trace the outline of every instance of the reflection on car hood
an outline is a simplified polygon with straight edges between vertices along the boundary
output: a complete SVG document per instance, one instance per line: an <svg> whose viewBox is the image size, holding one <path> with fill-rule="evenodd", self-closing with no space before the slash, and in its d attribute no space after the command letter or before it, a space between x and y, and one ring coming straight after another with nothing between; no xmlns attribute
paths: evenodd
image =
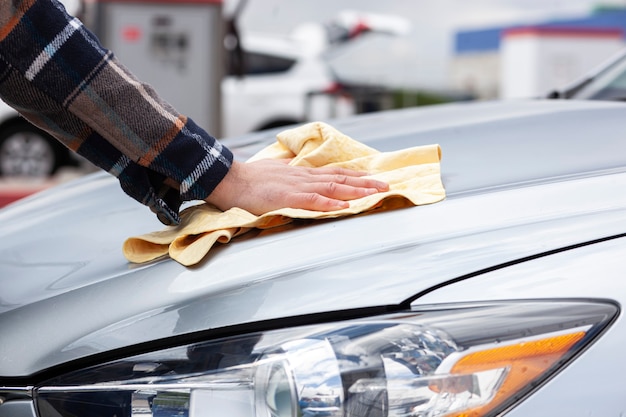
<svg viewBox="0 0 626 417"><path fill-rule="evenodd" d="M625 106L615 103L549 101L452 105L358 117L333 124L347 134L382 151L438 142L443 151L442 176L449 198L438 204L335 220L292 224L284 229L248 234L212 251L200 266L188 269L168 259L144 265L130 265L123 257L120 246L126 237L162 228L150 211L125 196L113 178L104 173L92 175L26 199L0 211L3 239L0 243L0 374L9 377L25 376L79 358L138 343L186 333L285 317L379 306L396 306L429 289L470 273L547 250L611 234L616 224L625 222L626 196L615 198L615 187L626 189L625 159L621 136L626 129ZM266 134L256 134L228 142L243 158L265 144ZM580 200L581 193L589 193L590 198ZM586 132L594 132L591 145ZM586 157L591 152L599 153L591 160Z"/></svg>

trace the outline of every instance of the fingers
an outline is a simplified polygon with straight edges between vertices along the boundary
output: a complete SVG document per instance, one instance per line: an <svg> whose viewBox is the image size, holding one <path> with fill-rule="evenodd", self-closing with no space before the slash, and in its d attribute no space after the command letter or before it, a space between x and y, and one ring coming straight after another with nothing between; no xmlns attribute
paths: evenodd
<svg viewBox="0 0 626 417"><path fill-rule="evenodd" d="M292 207L308 210L326 212L345 209L350 207L350 202L342 200L330 198L316 193L300 193L291 195Z"/></svg>
<svg viewBox="0 0 626 417"><path fill-rule="evenodd" d="M306 179L297 183L297 188L292 189L293 193L286 195L289 202L288 207L327 212L344 209L350 207L349 201L358 199L389 190L389 185L381 181L362 177L363 173L356 173L352 175L354 171L342 170L340 174L327 174L334 171L310 169Z"/></svg>
<svg viewBox="0 0 626 417"><path fill-rule="evenodd" d="M368 196L383 191L374 187L349 185L330 181L332 182L321 182L309 184L308 189L311 193L320 195L328 198L345 201L352 200Z"/></svg>
<svg viewBox="0 0 626 417"><path fill-rule="evenodd" d="M249 163L234 163L226 177L218 185L206 201L223 210L233 207L239 207L258 215L281 208L298 208L316 211L332 211L348 208L350 201L388 190L389 186L384 182L365 177L363 173L341 168L310 168L291 166L275 160L261 160Z"/></svg>
<svg viewBox="0 0 626 417"><path fill-rule="evenodd" d="M334 168L330 169L324 168L318 169L312 168L307 170L311 176L303 189L324 198L317 199L313 199L319 208L316 210L333 210L336 208L331 208L323 209L326 207L338 207L345 208L346 204L341 204L336 200L347 201L362 198L376 193L388 191L389 185L384 182L370 178L364 177L365 173L339 168Z"/></svg>
<svg viewBox="0 0 626 417"><path fill-rule="evenodd" d="M326 174L320 175L319 174L315 175L315 182L326 183L329 192L333 195L336 190L332 187L337 187L337 191L341 191L345 187L339 187L340 184L346 187L368 190L374 190L374 192L381 192L388 191L389 185L384 182L370 178L363 177L364 173L355 173L358 175L352 175L340 174L330 175ZM368 195L369 191L366 193L360 196ZM354 197L358 197L357 193Z"/></svg>

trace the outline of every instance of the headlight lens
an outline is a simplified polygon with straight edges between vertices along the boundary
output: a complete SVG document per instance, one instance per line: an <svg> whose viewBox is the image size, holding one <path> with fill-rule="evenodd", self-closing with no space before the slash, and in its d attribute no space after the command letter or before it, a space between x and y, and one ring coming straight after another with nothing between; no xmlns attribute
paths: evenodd
<svg viewBox="0 0 626 417"><path fill-rule="evenodd" d="M355 416L484 416L498 413L522 399L598 336L619 311L612 303L572 302L524 302L442 306L381 317L262 332L173 348L123 359L65 375L43 384L35 390L36 406L40 417L180 417L221 416L238 417Z"/></svg>

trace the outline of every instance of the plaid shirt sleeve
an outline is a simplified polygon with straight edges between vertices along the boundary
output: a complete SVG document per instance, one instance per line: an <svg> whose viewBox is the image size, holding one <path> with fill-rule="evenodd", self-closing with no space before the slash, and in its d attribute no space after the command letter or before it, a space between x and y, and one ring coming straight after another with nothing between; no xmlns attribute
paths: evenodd
<svg viewBox="0 0 626 417"><path fill-rule="evenodd" d="M205 199L227 173L233 160L231 152L191 120L178 112L158 96L154 90L134 77L77 19L69 16L58 0L3 0L0 4L0 97L31 122L50 133L68 147L118 178L122 188L128 195L149 207L164 224L179 223L179 208L183 201Z"/></svg>

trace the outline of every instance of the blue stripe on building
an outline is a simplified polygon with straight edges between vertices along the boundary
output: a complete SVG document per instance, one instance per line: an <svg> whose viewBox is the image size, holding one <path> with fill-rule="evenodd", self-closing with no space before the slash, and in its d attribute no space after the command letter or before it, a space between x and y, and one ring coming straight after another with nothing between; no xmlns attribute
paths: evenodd
<svg viewBox="0 0 626 417"><path fill-rule="evenodd" d="M454 42L456 54L487 52L494 52L499 50L502 34L507 30L520 27L553 28L610 29L617 29L622 31L624 37L626 38L626 9L620 8L598 8L590 15L582 18L554 20L538 24L527 25L521 24L488 28L476 30L461 30L456 33Z"/></svg>

